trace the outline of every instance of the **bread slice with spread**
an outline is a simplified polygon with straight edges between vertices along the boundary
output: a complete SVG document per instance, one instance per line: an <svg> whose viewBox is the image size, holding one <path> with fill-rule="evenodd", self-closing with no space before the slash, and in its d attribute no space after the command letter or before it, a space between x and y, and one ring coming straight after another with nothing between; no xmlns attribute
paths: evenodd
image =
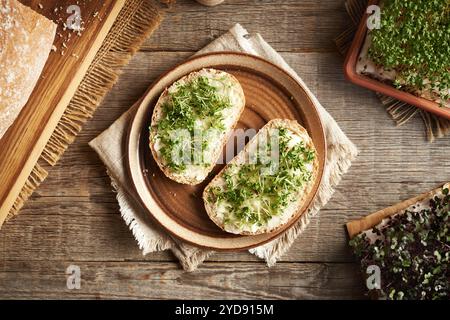
<svg viewBox="0 0 450 320"><path fill-rule="evenodd" d="M267 123L250 141L245 147L210 183L204 190L203 197L206 210L210 218L223 230L235 234L252 235L273 232L289 222L303 206L318 176L319 161L317 153L312 140L305 129L294 120L276 119Z"/></svg>
<svg viewBox="0 0 450 320"><path fill-rule="evenodd" d="M150 147L154 158L160 168L167 177L182 184L196 185L202 182L213 168L221 154L222 150L238 121L245 106L245 98L243 90L237 79L232 75L223 71L212 69L204 69L192 73L178 80L164 91L157 102L153 112L150 130Z"/></svg>

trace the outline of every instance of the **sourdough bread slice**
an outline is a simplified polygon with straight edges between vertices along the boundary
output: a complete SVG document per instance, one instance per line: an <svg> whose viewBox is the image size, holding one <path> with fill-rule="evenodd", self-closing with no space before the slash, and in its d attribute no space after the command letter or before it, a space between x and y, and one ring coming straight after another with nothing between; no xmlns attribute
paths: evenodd
<svg viewBox="0 0 450 320"><path fill-rule="evenodd" d="M175 82L162 93L155 106L151 122L149 142L153 157L160 168L167 177L179 183L193 185L199 184L206 178L217 162L226 143L237 123L245 107L245 98L243 90L238 80L232 75L223 71L212 69L203 69L191 73ZM180 151L183 155L178 158Z"/></svg>
<svg viewBox="0 0 450 320"><path fill-rule="evenodd" d="M213 222L225 231L236 234L251 235L273 232L289 222L303 206L318 176L319 163L317 153L312 140L305 129L294 120L274 119L267 123L250 141L240 153L208 184L203 193L203 198L206 211ZM270 155L272 161L266 161L262 166L260 154ZM265 150L264 145L269 146ZM278 147L273 148L277 143ZM271 152L276 149L276 153Z"/></svg>

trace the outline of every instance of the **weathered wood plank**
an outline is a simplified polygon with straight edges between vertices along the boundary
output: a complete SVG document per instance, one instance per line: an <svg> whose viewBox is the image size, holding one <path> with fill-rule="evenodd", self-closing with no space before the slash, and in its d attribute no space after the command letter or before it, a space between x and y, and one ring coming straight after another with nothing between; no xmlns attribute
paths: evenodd
<svg viewBox="0 0 450 320"><path fill-rule="evenodd" d="M49 204L48 209L44 209L43 203L29 209L33 213L18 216L17 223L5 225L4 230L0 236L4 245L2 255L9 260L56 260L65 259L101 261L143 260L150 261L175 261L173 256L169 253L153 253L143 257L132 235L118 214L101 214L109 208L110 213L119 212L114 203L96 203L94 198L81 203L77 198L57 201L57 198L50 198L44 202ZM346 211L327 211L323 212L321 217L313 221L307 231L298 240L288 254L284 257L282 261L313 261L332 262L336 261L347 262L353 261L345 241L345 234L343 226L350 212ZM237 253L221 253L214 254L209 260L214 261L261 261L247 252ZM54 212L49 215L45 212Z"/></svg>
<svg viewBox="0 0 450 320"><path fill-rule="evenodd" d="M271 1L255 0L227 0L219 6L211 8L192 3L192 0L179 0L173 8L168 11L165 19L159 29L144 45L142 50L163 51L195 51L204 46L225 32L236 23L240 23L250 32L260 32L277 50L294 52L329 51L335 50L334 44L332 40L340 31L344 30L348 21L343 4L345 0L328 0L324 1L308 0Z"/></svg>
<svg viewBox="0 0 450 320"><path fill-rule="evenodd" d="M143 257L132 235L118 214L118 207L113 198L106 195L107 199L100 197L41 197L32 201L14 223L5 225L0 237L4 246L0 248L0 255L10 260L54 260L67 259L97 261L143 260L148 261L177 261L169 252L153 253ZM344 226L346 222L407 198L417 192L414 188L428 189L424 183L405 189L403 183L388 184L392 190L398 189L400 195L389 195L390 203L381 206L365 194L358 192L355 187L347 186L343 189L339 189L331 203L312 221L307 230L303 233L281 261L322 262L353 262L347 242ZM255 257L245 252L240 253L217 253L211 257L209 261L259 261ZM348 207L349 203L361 203L354 208ZM350 198L347 193L355 193Z"/></svg>
<svg viewBox="0 0 450 320"><path fill-rule="evenodd" d="M92 262L60 261L54 262L4 261L0 266L0 298L8 299L21 298L47 299L62 298L70 299L77 298L177 299L183 299L187 297L194 299L334 299L352 299L363 298L364 288L356 264L315 264L282 263L270 269L258 263L229 264L225 263L206 263L195 273L183 272L175 263L109 262ZM81 288L77 290L67 290L65 270L70 265L80 266L81 276ZM289 282L285 282L288 274Z"/></svg>
<svg viewBox="0 0 450 320"><path fill-rule="evenodd" d="M430 188L442 181L450 178L450 162L446 161L448 154L449 138L439 140L431 145L425 141L421 121L417 119L400 128L395 127L373 93L348 83L344 79L342 73L342 58L335 54L323 53L309 53L305 54L283 53L286 59L302 77L326 108L335 118L344 130L360 150L360 156L354 164L352 170L351 182L357 186L362 182L372 183L372 189L376 189L378 184L390 182L428 182ZM67 171L70 167L78 174L76 165L86 164L95 166L88 169L95 175L101 165L95 158L87 145L88 141L95 137L100 131L107 127L125 110L133 103L157 75L175 63L187 57L191 53L140 53L135 57L135 61L128 68L116 87L108 97L93 119L87 125L61 162L61 170ZM386 192L380 191L380 197L390 201ZM66 174L58 172L58 176L72 177L70 172ZM370 189L372 196L377 196L378 192ZM398 188L392 191L394 197L398 192ZM126 96L119 93L128 92ZM413 194L418 193L412 189ZM90 178L91 174L85 174Z"/></svg>
<svg viewBox="0 0 450 320"><path fill-rule="evenodd" d="M359 148L360 155L350 171L345 177L332 200L285 257L286 261L352 261L345 242L344 223L353 218L358 217L411 197L446 180L450 180L450 162L446 161L448 154L449 139L443 139L429 145L423 138L423 134L419 119L402 128L395 128L372 93L344 82L341 72L341 59L337 55L325 53L289 54L285 53L286 60L297 70ZM191 53L139 53L133 62L98 112L60 162L52 171L48 179L29 201L19 217L0 233L7 249L5 256L12 259L21 259L30 253L31 259L52 259L52 255L56 252L54 259L61 259L66 254L75 259L104 259L108 260L125 259L143 259L131 235L117 214L118 208L103 166L86 143L117 118L123 110L137 98L154 77L176 61L184 58ZM255 259L247 254L218 254L211 259L238 261ZM170 254L150 254L145 260L174 260ZM56 224L59 238L47 238ZM36 253L33 248L35 239L41 239L41 247ZM63 243L61 249L54 249L55 241ZM42 230L35 226L35 221L41 221ZM140 88L133 97L134 85ZM23 234L22 230L30 230L31 235ZM118 216L110 217L99 217L110 214Z"/></svg>
<svg viewBox="0 0 450 320"><path fill-rule="evenodd" d="M415 195L450 178L449 137L430 145L425 141L420 120L416 120L401 128L395 128L373 93L347 83L342 76L342 58L334 52L332 39L346 24L343 1L295 1L228 0L216 8L204 8L189 0L179 0L176 6L170 10L162 26L133 59L92 120L88 122L81 134L17 218L3 228L0 233L0 298L186 298L186 292L193 298L360 298L363 290L357 266L353 264L346 242L344 223L351 218L356 218ZM251 32L258 32L281 53L300 75L360 150L360 155L339 186L333 199L296 242L282 262L270 270L255 257L246 253L222 253L214 255L194 273L186 273L180 270L175 258L168 252L156 253L143 257L132 236L118 214L118 208L103 166L87 143L107 127L136 101L156 77L178 62L182 61L213 39L224 32L238 21ZM82 290L74 292L66 289L64 271L70 263L80 265L82 272Z"/></svg>

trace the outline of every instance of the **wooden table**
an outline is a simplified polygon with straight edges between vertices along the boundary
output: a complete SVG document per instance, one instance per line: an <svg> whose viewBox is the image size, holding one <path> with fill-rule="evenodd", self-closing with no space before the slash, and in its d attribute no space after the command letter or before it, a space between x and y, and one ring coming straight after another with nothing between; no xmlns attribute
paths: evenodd
<svg viewBox="0 0 450 320"><path fill-rule="evenodd" d="M309 0L267 1L228 0L218 7L206 8L188 0L180 0L170 11L160 28L145 44L125 69L118 83L80 135L16 219L6 224L0 232L0 298L209 298L213 299L240 298L308 299L313 298L363 298L364 288L356 265L348 249L344 225L349 219L359 217L430 189L445 181L450 181L449 137L430 144L425 139L421 122L417 119L397 129L373 93L344 81L342 70L343 58L336 53L332 38L346 27L347 19L343 6L344 0ZM215 254L194 273L183 272L171 253L163 252L143 256L120 216L118 206L104 167L87 143L105 129L137 99L160 73L187 57L227 30L238 21L251 32L258 32L279 51L300 75L360 150L360 155L340 184L333 198L279 263L269 270L260 260L245 252ZM81 290L69 290L66 286L66 267L77 264L81 270Z"/></svg>

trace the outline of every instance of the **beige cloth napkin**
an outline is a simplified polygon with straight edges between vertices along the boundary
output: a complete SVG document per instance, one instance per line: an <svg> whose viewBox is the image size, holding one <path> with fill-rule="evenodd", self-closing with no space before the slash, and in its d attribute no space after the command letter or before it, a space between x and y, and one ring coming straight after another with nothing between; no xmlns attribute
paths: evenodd
<svg viewBox="0 0 450 320"><path fill-rule="evenodd" d="M170 236L160 229L147 215L135 199L135 195L130 194L130 181L126 171L125 154L125 140L130 117L134 112L135 107L132 107L109 128L90 142L90 146L94 149L105 164L113 186L116 192L122 216L132 232L144 254L156 251L170 249L179 260L184 269L192 271L213 252L194 247ZM250 250L250 252L263 259L271 266L289 249L294 241L303 231L310 221L329 200L334 192L334 188L340 181L342 175L346 173L357 154L357 149L341 130L335 121L321 105L314 95L306 89L319 110L326 134L328 149L327 162L322 183L311 207L292 228L273 241L260 247ZM260 56L282 67L297 79L307 89L301 78L295 73L278 53L258 34L250 35L241 25L237 24L225 34L197 53L204 53L214 51L240 51Z"/></svg>

